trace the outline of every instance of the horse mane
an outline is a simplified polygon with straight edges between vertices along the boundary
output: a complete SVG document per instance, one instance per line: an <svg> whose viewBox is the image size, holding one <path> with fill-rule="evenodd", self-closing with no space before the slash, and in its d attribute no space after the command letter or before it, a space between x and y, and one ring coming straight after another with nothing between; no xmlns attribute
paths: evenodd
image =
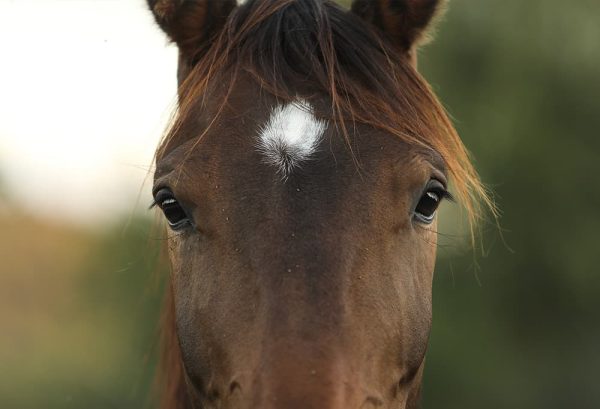
<svg viewBox="0 0 600 409"><path fill-rule="evenodd" d="M198 104L205 105L213 83L225 84L227 91L209 128L223 112L236 79L242 74L248 74L266 91L283 100L291 101L298 97L296 85L301 84L314 92L301 98L327 99L331 106L331 117L352 150L351 129L356 123L365 124L389 133L409 144L437 152L443 159L457 198L466 210L473 240L473 229L480 218L484 206L494 211L494 206L470 161L469 155L440 102L410 60L409 55L390 42L374 27L329 0L251 0L233 10L222 29L209 45L199 47L195 55L194 67L180 87L178 112L157 152L159 158L177 141L175 137L188 117L198 110ZM172 294L167 294L163 330L166 334L162 362L163 390L162 409L186 409L185 378L175 331Z"/></svg>
<svg viewBox="0 0 600 409"><path fill-rule="evenodd" d="M163 300L162 313L160 319L160 344L161 350L159 360L158 369L155 378L154 386L159 398L159 409L185 409L190 407L189 400L186 388L185 371L182 363L181 352L176 330L176 321L173 289L169 280L165 287L165 295Z"/></svg>

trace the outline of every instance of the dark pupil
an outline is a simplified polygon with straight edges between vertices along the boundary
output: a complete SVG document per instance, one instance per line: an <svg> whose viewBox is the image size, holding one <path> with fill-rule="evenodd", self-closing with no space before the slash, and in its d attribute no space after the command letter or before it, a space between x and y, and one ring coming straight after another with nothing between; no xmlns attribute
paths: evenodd
<svg viewBox="0 0 600 409"><path fill-rule="evenodd" d="M186 219L187 217L184 211L174 198L168 198L163 201L160 205L161 209L163 210L164 214L168 221L172 225L177 224Z"/></svg>
<svg viewBox="0 0 600 409"><path fill-rule="evenodd" d="M440 201L440 197L437 193L432 191L427 191L423 196L418 204L417 209L416 207L416 212L428 218L432 217L437 209Z"/></svg>

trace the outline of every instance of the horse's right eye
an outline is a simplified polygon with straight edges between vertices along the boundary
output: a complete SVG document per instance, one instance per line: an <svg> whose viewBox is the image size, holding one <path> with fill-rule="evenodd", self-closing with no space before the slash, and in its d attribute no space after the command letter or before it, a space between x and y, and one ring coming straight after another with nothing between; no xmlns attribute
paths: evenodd
<svg viewBox="0 0 600 409"><path fill-rule="evenodd" d="M164 188L158 191L155 195L155 203L163 212L167 220L170 227L175 230L179 229L190 223L190 219L185 211L179 203L173 194L169 189Z"/></svg>
<svg viewBox="0 0 600 409"><path fill-rule="evenodd" d="M453 200L452 196L446 189L442 183L436 180L431 180L428 184L414 211L414 216L417 221L424 224L431 224L435 217L436 212L443 198Z"/></svg>

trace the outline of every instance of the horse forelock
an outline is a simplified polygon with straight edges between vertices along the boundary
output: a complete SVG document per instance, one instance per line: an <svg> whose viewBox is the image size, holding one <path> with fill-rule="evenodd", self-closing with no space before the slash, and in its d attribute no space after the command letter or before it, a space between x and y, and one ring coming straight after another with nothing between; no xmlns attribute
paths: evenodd
<svg viewBox="0 0 600 409"><path fill-rule="evenodd" d="M225 84L226 90L211 121L198 138L202 138L222 113L238 77L242 74L249 75L267 92L288 103L293 103L300 97L308 103L329 101L331 118L351 148L348 129L357 123L363 123L387 132L411 144L436 151L443 159L452 179L458 198L465 207L472 226L479 217L480 203L491 204L471 163L467 152L444 109L408 57L400 52L371 26L333 2L320 0L284 0L276 2L265 0L251 0L236 8L229 17L224 27L206 54L198 57L198 62L180 86L179 112L157 153L159 157L171 148L170 142L179 132L181 125L209 99L212 86ZM310 91L309 95L298 95L299 85Z"/></svg>

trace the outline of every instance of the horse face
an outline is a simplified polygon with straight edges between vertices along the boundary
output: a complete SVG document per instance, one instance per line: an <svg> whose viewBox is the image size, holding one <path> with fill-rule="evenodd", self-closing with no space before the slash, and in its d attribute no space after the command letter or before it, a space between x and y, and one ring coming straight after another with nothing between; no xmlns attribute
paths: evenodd
<svg viewBox="0 0 600 409"><path fill-rule="evenodd" d="M218 397L226 407L236 407L233 402L254 402L255 407L266 407L277 398L277 407L358 407L365 402L408 401L419 381L430 327L432 274L435 260L436 222L428 219L437 205L430 196L441 198L445 177L441 162L433 155L420 152L388 134L366 127L357 127L352 136L354 157L339 130L327 120L318 119L320 109L304 101L278 102L244 80L239 82L222 117L201 139L182 137L183 143L167 151L158 161L155 186L158 201L173 225L168 235L178 335L188 376L203 400ZM214 116L210 109L198 113L198 125L208 123ZM193 131L194 124L182 128Z"/></svg>
<svg viewBox="0 0 600 409"><path fill-rule="evenodd" d="M275 98L247 74L238 75L230 87L220 87L218 78L226 79L234 74L225 71L219 74L195 107L187 111L183 121L158 154L153 195L170 224L168 241L177 333L192 408L315 408L412 407L417 399L431 320L431 292L436 243L435 210L447 190L444 163L435 152L415 147L380 129L356 123L346 129L333 121L329 97L296 84L297 99ZM365 2L357 2L364 13ZM402 46L406 53L413 48Z"/></svg>

